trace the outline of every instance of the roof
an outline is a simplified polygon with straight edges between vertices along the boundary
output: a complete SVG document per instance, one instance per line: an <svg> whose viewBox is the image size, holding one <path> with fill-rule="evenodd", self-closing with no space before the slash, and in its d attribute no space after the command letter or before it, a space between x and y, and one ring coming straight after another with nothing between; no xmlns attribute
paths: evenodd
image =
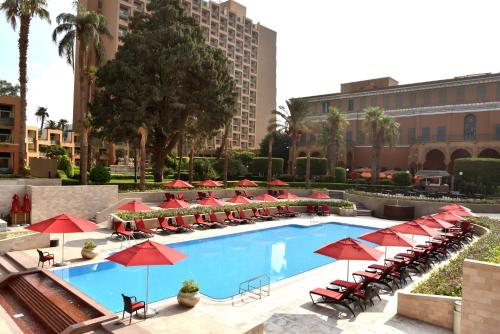
<svg viewBox="0 0 500 334"><path fill-rule="evenodd" d="M451 175L446 171L440 170L421 170L416 173L416 176L419 176L423 178L428 178L443 177L447 177Z"/></svg>

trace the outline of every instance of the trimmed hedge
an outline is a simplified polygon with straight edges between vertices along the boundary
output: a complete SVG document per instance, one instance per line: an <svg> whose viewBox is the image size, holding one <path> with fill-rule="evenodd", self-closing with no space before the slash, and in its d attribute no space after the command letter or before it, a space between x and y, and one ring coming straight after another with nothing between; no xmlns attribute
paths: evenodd
<svg viewBox="0 0 500 334"><path fill-rule="evenodd" d="M111 175L109 171L106 167L101 164L99 164L90 170L89 177L90 181L95 184L105 184L109 182L111 178Z"/></svg>
<svg viewBox="0 0 500 334"><path fill-rule="evenodd" d="M326 158L320 158L310 157L310 172L311 176L318 176L325 175L327 171L328 165ZM307 157L300 157L296 159L296 171L297 175L304 176L306 172Z"/></svg>
<svg viewBox="0 0 500 334"><path fill-rule="evenodd" d="M268 157L254 157L251 162L250 169L253 175L257 175L264 176L267 174L268 161ZM283 173L284 159L280 158L272 158L272 175L280 175Z"/></svg>
<svg viewBox="0 0 500 334"><path fill-rule="evenodd" d="M346 173L346 169L342 167L336 167L335 172L335 177L334 181L338 183L345 183L347 179Z"/></svg>
<svg viewBox="0 0 500 334"><path fill-rule="evenodd" d="M399 186L407 186L411 185L411 177L409 173L403 172L397 172L393 174L392 179L394 183L395 184Z"/></svg>
<svg viewBox="0 0 500 334"><path fill-rule="evenodd" d="M454 175L455 181L462 192L469 193L475 193L492 194L496 192L497 186L500 186L500 159L486 158L461 158L454 161ZM462 172L462 177L458 174Z"/></svg>

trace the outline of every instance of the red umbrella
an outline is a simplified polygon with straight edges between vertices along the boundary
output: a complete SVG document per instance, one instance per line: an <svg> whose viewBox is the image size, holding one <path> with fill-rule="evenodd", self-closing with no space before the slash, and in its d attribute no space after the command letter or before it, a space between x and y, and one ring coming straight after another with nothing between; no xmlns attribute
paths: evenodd
<svg viewBox="0 0 500 334"><path fill-rule="evenodd" d="M411 234L412 236L417 235L427 236L432 237L440 235L433 229L425 225L419 224L418 222L414 221L409 221L398 225L392 226L391 229L398 232L406 234Z"/></svg>
<svg viewBox="0 0 500 334"><path fill-rule="evenodd" d="M172 199L168 201L161 204L160 205L159 207L164 208L185 208L190 206L190 204L185 201L176 199Z"/></svg>
<svg viewBox="0 0 500 334"><path fill-rule="evenodd" d="M261 194L263 195L255 196L254 198L255 200L264 201L277 201L279 200L275 197L268 194Z"/></svg>
<svg viewBox="0 0 500 334"><path fill-rule="evenodd" d="M23 210L25 214L25 222L26 220L26 214L29 214L31 210L31 205L29 196L26 192L23 198Z"/></svg>
<svg viewBox="0 0 500 334"><path fill-rule="evenodd" d="M421 217L414 220L414 221L420 224L433 228L439 228L437 229L448 228L452 227L455 225L448 223L448 222L438 218L436 218L432 216L423 216Z"/></svg>
<svg viewBox="0 0 500 334"><path fill-rule="evenodd" d="M149 284L149 266L154 265L172 265L187 257L187 255L176 250L155 242L147 240L146 241L116 253L105 259L126 266L147 266L146 287L146 313L147 315Z"/></svg>
<svg viewBox="0 0 500 334"><path fill-rule="evenodd" d="M201 205L212 206L224 206L225 204L225 203L219 200L212 197L208 197L210 198L205 198L201 200L197 201L197 203Z"/></svg>
<svg viewBox="0 0 500 334"><path fill-rule="evenodd" d="M329 199L331 198L327 195L323 193L317 192L313 192L309 197L309 198L318 199Z"/></svg>
<svg viewBox="0 0 500 334"><path fill-rule="evenodd" d="M373 232L369 232L362 235L358 238L360 239L378 244L378 245L385 246L385 250L384 257L386 254L387 248L388 246L401 247L412 247L415 243L414 241L406 237L402 234L389 228L384 228L386 229L381 229Z"/></svg>
<svg viewBox="0 0 500 334"><path fill-rule="evenodd" d="M256 183L253 181L246 179L244 179L240 181L235 183L235 186L240 187L258 187L257 183Z"/></svg>
<svg viewBox="0 0 500 334"><path fill-rule="evenodd" d="M459 216L463 218L464 217L476 217L477 215L468 210L460 208L459 209L455 209L447 211L449 213Z"/></svg>
<svg viewBox="0 0 500 334"><path fill-rule="evenodd" d="M77 233L91 231L96 229L99 227L97 225L87 220L75 217L65 214L61 214L61 215L51 218L42 221L27 227L26 229L42 233L62 233L63 237L62 246L62 259L61 264L64 264L64 239L65 233Z"/></svg>
<svg viewBox="0 0 500 334"><path fill-rule="evenodd" d="M296 195L292 193L285 193L280 195L276 198L281 199L290 199L290 200L294 199L298 199L299 197Z"/></svg>
<svg viewBox="0 0 500 334"><path fill-rule="evenodd" d="M459 216L449 212L442 212L440 213L430 215L434 217L434 218L441 219L454 224L458 222L464 221L465 219Z"/></svg>
<svg viewBox="0 0 500 334"><path fill-rule="evenodd" d="M164 182L164 186L171 188L192 188L195 187L187 182L180 180L175 180L165 183Z"/></svg>
<svg viewBox="0 0 500 334"><path fill-rule="evenodd" d="M126 211L138 212L143 211L150 211L152 210L150 207L139 201L134 200L132 201L127 203L117 208L117 210Z"/></svg>
<svg viewBox="0 0 500 334"><path fill-rule="evenodd" d="M463 208L465 207L463 207L457 203L452 203L448 204L439 208L440 211L448 211L450 210Z"/></svg>
<svg viewBox="0 0 500 334"><path fill-rule="evenodd" d="M232 198L225 200L228 202L236 203L241 204L245 204L252 203L252 201L246 197L239 195Z"/></svg>
<svg viewBox="0 0 500 334"><path fill-rule="evenodd" d="M289 186L289 184L281 180L277 179L278 180L274 180L267 183L270 186Z"/></svg>
<svg viewBox="0 0 500 334"><path fill-rule="evenodd" d="M198 186L205 187L221 187L224 185L219 182L209 179L207 180L205 180L198 183Z"/></svg>
<svg viewBox="0 0 500 334"><path fill-rule="evenodd" d="M16 194L14 194L12 198L11 209L10 208L11 215L13 218L13 223L16 224L15 219L16 219L16 215L19 211L19 204L20 206L19 200L19 196Z"/></svg>
<svg viewBox="0 0 500 334"><path fill-rule="evenodd" d="M347 271L347 280L349 280L349 260L378 260L383 254L383 252L369 246L349 237L334 242L323 245L322 247L313 252L334 258L338 260L348 260Z"/></svg>

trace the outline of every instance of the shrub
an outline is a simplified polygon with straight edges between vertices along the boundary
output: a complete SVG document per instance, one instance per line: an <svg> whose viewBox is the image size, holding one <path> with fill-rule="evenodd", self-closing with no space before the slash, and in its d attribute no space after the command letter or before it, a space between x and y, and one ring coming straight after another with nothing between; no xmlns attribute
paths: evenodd
<svg viewBox="0 0 500 334"><path fill-rule="evenodd" d="M199 284L192 279L190 279L185 281L184 280L182 288L179 290L183 293L191 293L198 292L199 290Z"/></svg>
<svg viewBox="0 0 500 334"><path fill-rule="evenodd" d="M342 167L336 167L335 172L335 182L340 183L345 183L346 181L346 169Z"/></svg>
<svg viewBox="0 0 500 334"><path fill-rule="evenodd" d="M91 183L100 184L104 184L108 183L111 179L111 174L107 168L101 164L97 165L91 169L89 176L89 179L93 182Z"/></svg>
<svg viewBox="0 0 500 334"><path fill-rule="evenodd" d="M95 249L97 247L95 243L91 240L87 240L89 241L86 241L83 247L85 249Z"/></svg>
<svg viewBox="0 0 500 334"><path fill-rule="evenodd" d="M310 172L311 176L316 176L325 175L327 171L327 159L325 158L315 158L311 157L310 160ZM301 157L296 159L296 171L297 175L299 175L304 176L306 172L306 168L307 158L305 157Z"/></svg>
<svg viewBox="0 0 500 334"><path fill-rule="evenodd" d="M72 178L74 175L73 167L71 162L69 158L65 155L61 155L58 160L58 164L57 169L60 170L64 171L68 178Z"/></svg>
<svg viewBox="0 0 500 334"><path fill-rule="evenodd" d="M382 179L384 180L380 180L379 183L381 185L394 185L394 182L392 180L386 179Z"/></svg>
<svg viewBox="0 0 500 334"><path fill-rule="evenodd" d="M173 169L169 167L164 167L163 173L163 177L166 178L169 176L174 174L174 169Z"/></svg>
<svg viewBox="0 0 500 334"><path fill-rule="evenodd" d="M411 176L409 173L403 172L397 172L393 174L393 179L392 179L395 185L402 186L407 186L411 184Z"/></svg>
<svg viewBox="0 0 500 334"><path fill-rule="evenodd" d="M252 160L255 156L255 153L249 150L231 150L230 153L232 158L241 161L241 162L245 167L249 167L252 162Z"/></svg>
<svg viewBox="0 0 500 334"><path fill-rule="evenodd" d="M249 172L248 171L241 161L234 159L231 157L229 157L228 162L228 178L231 179L235 179L245 175ZM224 168L224 159L219 159L213 166L215 170L221 177L223 176Z"/></svg>
<svg viewBox="0 0 500 334"><path fill-rule="evenodd" d="M65 156L67 155L67 151L63 147L56 145L52 145L44 150L46 154L47 157L53 159L53 158L57 158L61 156Z"/></svg>
<svg viewBox="0 0 500 334"><path fill-rule="evenodd" d="M254 157L252 160L250 169L253 175L267 176L268 157ZM283 173L284 160L281 158L272 158L272 175L279 175Z"/></svg>
<svg viewBox="0 0 500 334"><path fill-rule="evenodd" d="M195 158L194 161L193 167L194 179L198 180L213 179L217 178L218 176L216 172L212 166L212 164L208 159L200 158Z"/></svg>
<svg viewBox="0 0 500 334"><path fill-rule="evenodd" d="M495 193L497 186L500 186L500 159L486 158L461 158L454 161L454 178L461 191L469 193L481 193L490 194ZM458 175L461 171L463 175Z"/></svg>

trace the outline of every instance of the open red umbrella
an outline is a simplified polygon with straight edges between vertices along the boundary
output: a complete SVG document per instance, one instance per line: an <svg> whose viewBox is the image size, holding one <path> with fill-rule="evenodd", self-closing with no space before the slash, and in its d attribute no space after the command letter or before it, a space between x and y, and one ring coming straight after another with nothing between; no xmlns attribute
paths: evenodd
<svg viewBox="0 0 500 334"><path fill-rule="evenodd" d="M464 207L463 207L457 203L452 203L448 204L439 208L440 211L447 211L455 209L466 208Z"/></svg>
<svg viewBox="0 0 500 334"><path fill-rule="evenodd" d="M410 221L397 225L391 227L392 231L393 230L404 234L419 235L432 237L440 235L435 230L425 225L419 223L415 221Z"/></svg>
<svg viewBox="0 0 500 334"><path fill-rule="evenodd" d="M420 224L422 224L432 228L443 229L449 228L454 226L454 225L443 220L432 216L423 216L421 217L414 220L414 221Z"/></svg>
<svg viewBox="0 0 500 334"><path fill-rule="evenodd" d="M464 217L477 217L477 215L468 210L461 208L457 208L459 209L453 209L446 212L459 216L463 218Z"/></svg>
<svg viewBox="0 0 500 334"><path fill-rule="evenodd" d="M281 180L277 179L278 180L274 180L267 183L270 186L289 186L289 184Z"/></svg>
<svg viewBox="0 0 500 334"><path fill-rule="evenodd" d="M349 237L334 242L323 245L322 247L313 252L334 258L338 260L348 260L347 269L347 280L349 280L349 260L378 260L383 254L383 252L369 246Z"/></svg>
<svg viewBox="0 0 500 334"><path fill-rule="evenodd" d="M12 198L12 200L10 212L13 220L13 224L16 224L15 219L16 221L16 215L19 211L19 206L20 206L18 194L14 194Z"/></svg>
<svg viewBox="0 0 500 334"><path fill-rule="evenodd" d="M29 196L26 192L23 198L23 210L25 214L25 222L26 220L26 215L30 213L31 209L30 197Z"/></svg>
<svg viewBox="0 0 500 334"><path fill-rule="evenodd" d="M229 202L241 204L245 204L252 203L252 201L246 197L239 195L232 198L226 200L226 202Z"/></svg>
<svg viewBox="0 0 500 334"><path fill-rule="evenodd" d="M117 208L117 210L124 211L140 212L143 211L150 211L152 210L150 207L139 201L134 200L125 204L124 204Z"/></svg>
<svg viewBox="0 0 500 334"><path fill-rule="evenodd" d="M257 183L256 183L253 181L247 179L243 179L243 180L236 182L234 185L238 187L258 187Z"/></svg>
<svg viewBox="0 0 500 334"><path fill-rule="evenodd" d="M194 186L190 184L189 183L178 179L178 180L171 181L166 183L164 183L164 186L171 188L193 188Z"/></svg>
<svg viewBox="0 0 500 334"><path fill-rule="evenodd" d="M458 222L464 221L465 219L459 216L449 212L439 212L441 213L437 213L430 216L432 216L435 218L444 220L450 223L454 224Z"/></svg>
<svg viewBox="0 0 500 334"><path fill-rule="evenodd" d="M198 186L203 187L222 187L223 185L222 183L209 179L202 181L198 183Z"/></svg>
<svg viewBox="0 0 500 334"><path fill-rule="evenodd" d="M263 195L256 196L255 195L254 200L265 201L277 201L279 200L275 197L268 194L261 194Z"/></svg>
<svg viewBox="0 0 500 334"><path fill-rule="evenodd" d="M126 266L147 266L146 285L146 314L148 314L148 303L149 281L149 266L154 265L172 265L187 257L187 255L169 247L149 240L138 244L116 253L105 259Z"/></svg>
<svg viewBox="0 0 500 334"><path fill-rule="evenodd" d="M313 192L309 197L309 198L318 199L329 199L331 198L327 195L323 193L317 192Z"/></svg>
<svg viewBox="0 0 500 334"><path fill-rule="evenodd" d="M62 242L62 258L61 265L64 265L64 239L65 233L75 233L86 232L94 230L98 228L98 226L90 221L65 214L62 214L55 217L47 219L32 225L26 227L26 229L42 233L62 233L63 237Z"/></svg>
<svg viewBox="0 0 500 334"><path fill-rule="evenodd" d="M276 198L281 199L287 199L291 200L295 199L299 199L300 198L296 195L292 193L285 193L280 195Z"/></svg>
<svg viewBox="0 0 500 334"><path fill-rule="evenodd" d="M159 207L164 208L185 208L190 206L190 204L185 201L176 199L172 199L159 205Z"/></svg>
<svg viewBox="0 0 500 334"><path fill-rule="evenodd" d="M411 247L416 243L402 234L389 228L385 228L373 232L369 232L362 235L358 238L360 239L374 243L385 247L384 257L386 256L387 246L400 247Z"/></svg>
<svg viewBox="0 0 500 334"><path fill-rule="evenodd" d="M198 201L196 202L201 205L212 206L224 206L225 204L225 203L217 199L212 197L208 197Z"/></svg>

